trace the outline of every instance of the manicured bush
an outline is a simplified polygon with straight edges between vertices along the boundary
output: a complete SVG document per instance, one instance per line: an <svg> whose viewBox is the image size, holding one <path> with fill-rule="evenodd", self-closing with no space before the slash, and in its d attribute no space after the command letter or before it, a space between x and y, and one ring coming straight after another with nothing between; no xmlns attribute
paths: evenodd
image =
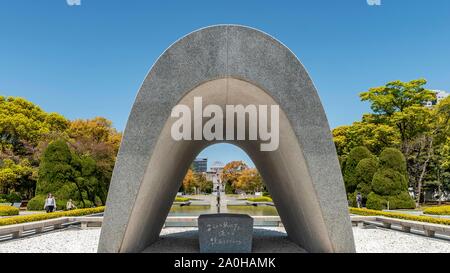
<svg viewBox="0 0 450 273"><path fill-rule="evenodd" d="M251 198L247 198L247 201L254 202L273 202L272 198L263 196L259 197Z"/></svg>
<svg viewBox="0 0 450 273"><path fill-rule="evenodd" d="M19 209L15 207L9 206L0 206L0 216L10 216L19 215Z"/></svg>
<svg viewBox="0 0 450 273"><path fill-rule="evenodd" d="M374 174L378 171L379 165L379 163L376 157L371 157L369 158L365 158L361 160L358 164L355 169L355 174L357 179L359 183L362 183L371 184Z"/></svg>
<svg viewBox="0 0 450 273"><path fill-rule="evenodd" d="M356 190L358 182L356 175L356 168L360 161L366 158L370 158L373 156L369 150L366 147L360 146L352 149L346 159L343 169L343 176L347 192L352 194Z"/></svg>
<svg viewBox="0 0 450 273"><path fill-rule="evenodd" d="M415 203L414 201L407 192L401 192L400 194L393 196L381 196L376 194L373 192L369 194L366 204L367 209L380 210L386 209L388 208L393 210L398 209L415 209Z"/></svg>
<svg viewBox="0 0 450 273"><path fill-rule="evenodd" d="M424 214L439 215L450 215L450 206L435 206L437 207L433 207L425 208L423 211Z"/></svg>
<svg viewBox="0 0 450 273"><path fill-rule="evenodd" d="M368 196L366 204L366 206L368 209L377 210L381 210L386 209L387 205L387 201L382 197L381 196L376 194L373 192L371 192Z"/></svg>
<svg viewBox="0 0 450 273"><path fill-rule="evenodd" d="M391 196L387 197L387 201L389 201L389 209L414 209L416 205L414 200L411 197L408 192L401 192L399 195L395 196Z"/></svg>
<svg viewBox="0 0 450 273"><path fill-rule="evenodd" d="M372 182L372 188L375 193L379 195L386 196L398 195L403 191L407 191L407 182L405 176L399 172L392 169L382 169L377 171L374 176Z"/></svg>
<svg viewBox="0 0 450 273"><path fill-rule="evenodd" d="M393 212L386 212L377 210L363 209L355 208L351 208L349 209L350 213L365 216L382 216L400 219L423 222L438 224L450 225L450 219L446 218L439 218L427 216L418 216L409 214L405 214Z"/></svg>
<svg viewBox="0 0 450 273"><path fill-rule="evenodd" d="M7 218L0 219L0 226L24 223L52 219L63 217L72 217L81 216L100 213L105 211L105 207L98 207L96 208L82 209L78 209L69 211L49 213L35 214L31 215L19 216Z"/></svg>
<svg viewBox="0 0 450 273"><path fill-rule="evenodd" d="M407 172L406 160L404 156L400 150L393 148L387 148L382 151L382 152L379 157L381 167L387 169L389 168L399 172L402 174L406 174Z"/></svg>

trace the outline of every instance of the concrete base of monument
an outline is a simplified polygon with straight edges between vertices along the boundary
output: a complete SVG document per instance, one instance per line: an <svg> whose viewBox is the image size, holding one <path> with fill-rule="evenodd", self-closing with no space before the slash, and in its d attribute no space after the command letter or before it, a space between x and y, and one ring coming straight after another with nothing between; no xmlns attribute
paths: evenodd
<svg viewBox="0 0 450 273"><path fill-rule="evenodd" d="M183 232L173 233L161 236L160 240L150 246L143 251L143 253L199 253L200 251L198 232L197 228L191 228L188 230ZM252 253L306 253L306 251L294 243L289 240L285 233L274 230L254 228L253 233L253 240Z"/></svg>

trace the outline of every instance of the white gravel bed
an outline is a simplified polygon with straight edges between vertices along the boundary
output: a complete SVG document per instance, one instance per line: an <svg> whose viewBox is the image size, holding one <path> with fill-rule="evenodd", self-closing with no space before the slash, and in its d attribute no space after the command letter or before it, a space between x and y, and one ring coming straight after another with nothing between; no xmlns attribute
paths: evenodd
<svg viewBox="0 0 450 273"><path fill-rule="evenodd" d="M353 230L357 252L362 253L450 253L450 241L435 238L431 238L419 235L381 228L371 229L363 229L354 227Z"/></svg>
<svg viewBox="0 0 450 273"><path fill-rule="evenodd" d="M76 228L72 228L64 230L52 232L20 239L0 242L0 253L96 253L100 232L100 228L95 228L84 230ZM450 253L450 241L432 238L398 231L379 228L375 229L363 229L356 227L353 228L357 252L366 253ZM195 228L167 228L162 231L161 235L186 231L195 230ZM266 229L284 232L283 228L275 228Z"/></svg>

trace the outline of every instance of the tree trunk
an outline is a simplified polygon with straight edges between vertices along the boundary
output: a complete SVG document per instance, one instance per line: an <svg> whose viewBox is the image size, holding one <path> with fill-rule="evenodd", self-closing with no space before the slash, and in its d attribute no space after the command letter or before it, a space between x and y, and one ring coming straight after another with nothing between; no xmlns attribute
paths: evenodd
<svg viewBox="0 0 450 273"><path fill-rule="evenodd" d="M427 167L432 155L433 149L433 139L431 138L428 152L427 157L423 165L421 174L418 181L418 194L416 203L416 207L419 207L420 205L420 199L422 192L422 183L424 176L425 176Z"/></svg>

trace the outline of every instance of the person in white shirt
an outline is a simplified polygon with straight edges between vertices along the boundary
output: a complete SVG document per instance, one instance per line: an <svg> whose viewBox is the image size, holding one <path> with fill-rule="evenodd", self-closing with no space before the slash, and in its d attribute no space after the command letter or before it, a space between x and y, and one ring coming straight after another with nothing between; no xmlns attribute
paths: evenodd
<svg viewBox="0 0 450 273"><path fill-rule="evenodd" d="M49 193L46 200L45 201L44 209L45 209L47 213L50 213L56 210L56 201L54 197L53 197L51 193Z"/></svg>

